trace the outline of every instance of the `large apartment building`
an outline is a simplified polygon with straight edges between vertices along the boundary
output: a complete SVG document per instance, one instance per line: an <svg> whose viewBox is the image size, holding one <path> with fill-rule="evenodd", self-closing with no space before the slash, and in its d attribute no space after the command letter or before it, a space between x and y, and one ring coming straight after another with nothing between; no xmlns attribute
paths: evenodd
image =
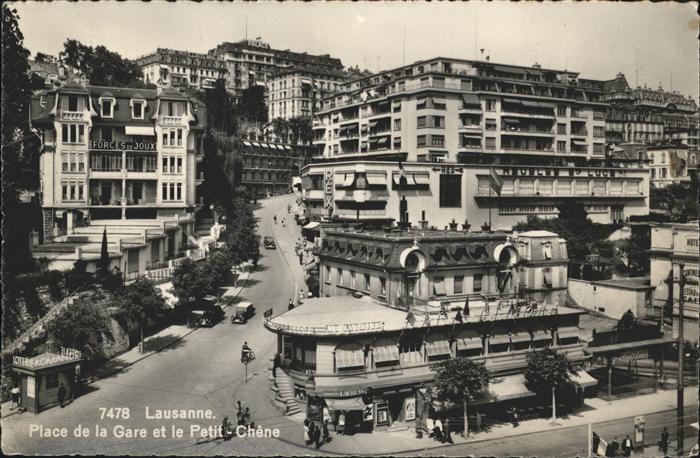
<svg viewBox="0 0 700 458"><path fill-rule="evenodd" d="M144 55L136 60L142 71L144 82L154 84L160 87L177 87L203 89L213 88L217 79L224 78L227 72L226 63L209 55L163 48L157 48L154 52Z"/></svg>
<svg viewBox="0 0 700 458"><path fill-rule="evenodd" d="M339 70L316 68L299 68L295 67L279 71L272 76L267 84L268 94L268 119L281 118L287 120L294 118L311 118L323 98L338 91L338 86L349 79L349 74Z"/></svg>
<svg viewBox="0 0 700 458"><path fill-rule="evenodd" d="M359 220L405 220L410 226L443 228L457 223L472 230L487 227L507 230L528 216L555 217L558 205L574 200L583 203L594 222L609 223L648 213L649 174L644 155L619 160L605 152L605 103L599 101L604 89L601 82L579 78L578 73L463 60L435 58L340 85L340 93L325 99L314 120L314 139L323 154L304 170L304 195L310 215ZM502 182L495 190L492 181Z"/></svg>
<svg viewBox="0 0 700 458"><path fill-rule="evenodd" d="M35 248L35 256L50 258L56 268L70 267L77 259L90 261L99 258L99 242L106 229L113 258L125 256L127 273L143 273L147 263L157 265L198 244L193 236L197 189L202 180L196 173L201 157L201 139L206 121L206 110L202 103L171 88L156 90L90 86L69 82L57 89L36 94L31 103L31 123L41 133L43 144L40 160L40 174L43 216L43 226L40 237L42 244Z"/></svg>
<svg viewBox="0 0 700 458"><path fill-rule="evenodd" d="M650 182L652 186L658 188L665 187L671 184L690 183L697 172L698 164L698 151L683 144L660 144L647 147L647 153L650 161L649 165L650 169Z"/></svg>
<svg viewBox="0 0 700 458"><path fill-rule="evenodd" d="M230 92L239 96L243 90L256 85L266 86L272 75L281 69L290 67L305 68L317 68L329 71L343 71L343 66L341 60L327 55L314 55L286 50L275 50L267 43L258 39L254 40L243 40L236 42L224 42L208 52L209 55L224 62L228 71L226 75L226 85Z"/></svg>

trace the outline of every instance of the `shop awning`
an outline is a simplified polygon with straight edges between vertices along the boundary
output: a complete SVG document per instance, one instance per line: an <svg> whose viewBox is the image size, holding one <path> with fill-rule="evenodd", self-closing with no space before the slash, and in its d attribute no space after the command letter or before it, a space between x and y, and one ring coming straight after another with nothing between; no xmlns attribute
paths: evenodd
<svg viewBox="0 0 700 458"><path fill-rule="evenodd" d="M493 65L493 69L500 72L521 75L525 73L524 69L514 68L507 67L499 65Z"/></svg>
<svg viewBox="0 0 700 458"><path fill-rule="evenodd" d="M587 146L587 143L583 141L573 140L572 139L572 143L577 146Z"/></svg>
<svg viewBox="0 0 700 458"><path fill-rule="evenodd" d="M426 349L428 356L450 355L451 353L448 341L446 340L438 340L430 342L426 342Z"/></svg>
<svg viewBox="0 0 700 458"><path fill-rule="evenodd" d="M534 108L540 108L540 104L539 103L535 101L523 100L522 103L522 105L527 107Z"/></svg>
<svg viewBox="0 0 700 458"><path fill-rule="evenodd" d="M385 345L379 345L373 347L373 351L374 359L375 363L378 363L394 361L399 361L399 354L398 347L394 344L389 344Z"/></svg>
<svg viewBox="0 0 700 458"><path fill-rule="evenodd" d="M490 336L489 338L489 342L491 345L509 343L510 341L509 337L507 334L503 333L498 333L500 334L495 334Z"/></svg>
<svg viewBox="0 0 700 458"><path fill-rule="evenodd" d="M310 230L318 228L320 226L320 222L316 221L308 223L304 227L303 225L303 229L307 229Z"/></svg>
<svg viewBox="0 0 700 458"><path fill-rule="evenodd" d="M364 353L362 349L353 350L345 349L335 351L336 363L337 368L343 368L364 367Z"/></svg>
<svg viewBox="0 0 700 458"><path fill-rule="evenodd" d="M383 174L373 173L368 172L366 175L367 183L370 185L384 185L384 187L387 183L386 175Z"/></svg>
<svg viewBox="0 0 700 458"><path fill-rule="evenodd" d="M429 174L427 173L415 173L414 175L413 173L413 178L416 185L429 185L430 183Z"/></svg>
<svg viewBox="0 0 700 458"><path fill-rule="evenodd" d="M151 136L155 136L155 132L154 127L150 126L135 126L125 125L125 135Z"/></svg>
<svg viewBox="0 0 700 458"><path fill-rule="evenodd" d="M342 410L348 411L359 410L364 410L365 404L361 397L353 397L351 398L343 398L339 399L329 398L325 398L326 404L329 410L333 410L337 411Z"/></svg>
<svg viewBox="0 0 700 458"><path fill-rule="evenodd" d="M489 385L489 393L498 401L503 401L513 399L535 396L536 394L528 389L525 385L525 378L523 374L520 374L503 377L499 383L493 383Z"/></svg>
<svg viewBox="0 0 700 458"><path fill-rule="evenodd" d="M563 338L567 338L578 337L580 333L580 331L578 327L565 327L558 329L558 336L560 339Z"/></svg>
<svg viewBox="0 0 700 458"><path fill-rule="evenodd" d="M572 374L569 379L574 383L584 388L596 385L598 381L585 371L579 370L577 374L575 375Z"/></svg>
<svg viewBox="0 0 700 458"><path fill-rule="evenodd" d="M350 173L345 175L342 185L344 187L349 187L353 184L355 177L354 173Z"/></svg>
<svg viewBox="0 0 700 458"><path fill-rule="evenodd" d="M551 340L552 338L551 333L548 331L544 330L541 330L533 332L533 340L536 341L540 341Z"/></svg>
<svg viewBox="0 0 700 458"><path fill-rule="evenodd" d="M525 330L519 330L511 333L511 342L515 343L518 342L529 342L531 339L530 333Z"/></svg>
<svg viewBox="0 0 700 458"><path fill-rule="evenodd" d="M470 106L479 107L480 109L481 105L478 96L474 94L463 94L462 97L464 106Z"/></svg>
<svg viewBox="0 0 700 458"><path fill-rule="evenodd" d="M465 350L477 348L482 348L482 343L481 336L477 332L473 331L468 331L461 334L457 340L457 350Z"/></svg>

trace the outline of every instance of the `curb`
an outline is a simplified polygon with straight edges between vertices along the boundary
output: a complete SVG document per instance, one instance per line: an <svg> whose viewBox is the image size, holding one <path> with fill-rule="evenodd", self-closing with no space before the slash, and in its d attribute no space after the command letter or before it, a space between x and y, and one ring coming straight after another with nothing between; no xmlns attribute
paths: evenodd
<svg viewBox="0 0 700 458"><path fill-rule="evenodd" d="M124 366L103 374L87 383L84 385L90 385L107 377L122 371L145 359L166 349L198 330L200 329L196 327L191 330L183 334L162 347L147 354L129 363ZM250 275L250 271L248 271L248 275L241 286L240 289L232 299L236 298L246 286ZM229 307L230 303L223 307L225 308Z"/></svg>

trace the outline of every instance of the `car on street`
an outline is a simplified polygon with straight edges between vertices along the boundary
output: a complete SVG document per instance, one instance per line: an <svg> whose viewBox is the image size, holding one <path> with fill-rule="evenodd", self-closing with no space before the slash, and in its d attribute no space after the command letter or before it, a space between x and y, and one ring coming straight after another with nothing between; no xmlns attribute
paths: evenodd
<svg viewBox="0 0 700 458"><path fill-rule="evenodd" d="M244 301L235 305L231 319L232 324L245 324L251 316L252 317L255 313L255 308L251 302Z"/></svg>
<svg viewBox="0 0 700 458"><path fill-rule="evenodd" d="M213 296L206 296L201 301L190 304L190 312L191 320L197 327L212 327L216 324L224 319L225 313L222 307L217 302L217 298Z"/></svg>
<svg viewBox="0 0 700 458"><path fill-rule="evenodd" d="M273 237L266 236L263 240L264 247L267 249L276 249L276 245L275 241Z"/></svg>

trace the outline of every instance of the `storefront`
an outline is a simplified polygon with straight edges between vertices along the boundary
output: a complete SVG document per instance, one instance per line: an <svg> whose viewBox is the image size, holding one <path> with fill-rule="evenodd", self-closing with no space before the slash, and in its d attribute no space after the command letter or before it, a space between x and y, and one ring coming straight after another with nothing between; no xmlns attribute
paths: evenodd
<svg viewBox="0 0 700 458"><path fill-rule="evenodd" d="M81 351L62 347L59 354L47 352L32 358L14 356L11 368L21 377L21 403L27 410L36 414L60 402L60 393L64 394L64 401L74 398L76 381L79 373L79 365L82 360Z"/></svg>

